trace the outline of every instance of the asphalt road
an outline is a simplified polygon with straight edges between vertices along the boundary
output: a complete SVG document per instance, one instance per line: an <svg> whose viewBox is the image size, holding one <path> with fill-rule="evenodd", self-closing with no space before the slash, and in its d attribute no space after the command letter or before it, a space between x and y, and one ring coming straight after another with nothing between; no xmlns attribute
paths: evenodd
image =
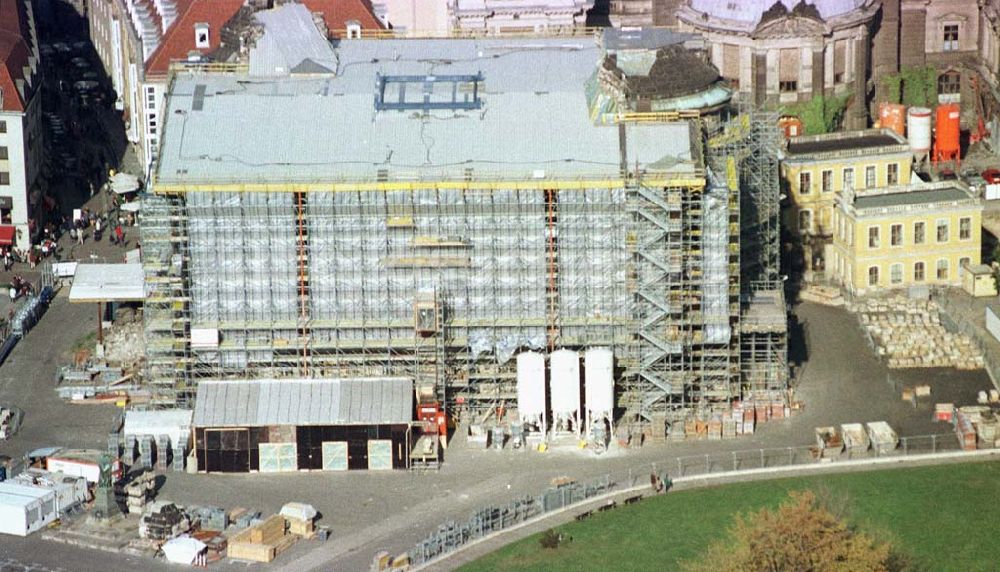
<svg viewBox="0 0 1000 572"><path fill-rule="evenodd" d="M796 395L805 402L804 410L790 419L762 424L754 435L732 440L653 444L627 451L613 451L599 457L571 447L553 449L546 453L478 450L463 446L460 438L446 451L446 462L439 472L376 472L227 475L195 475L168 473L159 497L183 504L210 504L229 508L239 506L272 514L288 501L309 502L322 513L321 523L332 527L333 538L325 543L301 542L276 561L277 570L365 570L379 549L397 553L406 550L448 519L463 520L481 506L505 503L522 494L538 494L556 476L571 476L583 481L606 474L648 474L651 463L669 467L680 456L752 449L812 445L814 427L845 422L886 420L902 435L950 434L950 426L931 420L934 401L974 402L977 391L993 386L984 372L929 370L889 371L871 354L854 317L843 310L804 303L796 311L803 323L805 356ZM0 451L13 455L41 445L104 447L106 431L115 412L111 407L73 405L60 402L52 391L54 371L76 339L93 328L92 307L70 305L60 296L37 328L14 351L11 360L0 368L0 400L18 403L29 412L22 432L12 441L0 444ZM137 567L133 560L46 542L37 536L10 541L0 536L0 556L53 566L68 560L80 564L70 569L120 570L153 569L150 560ZM924 382L932 385L932 398L916 407L902 401L895 385L911 385Z"/></svg>

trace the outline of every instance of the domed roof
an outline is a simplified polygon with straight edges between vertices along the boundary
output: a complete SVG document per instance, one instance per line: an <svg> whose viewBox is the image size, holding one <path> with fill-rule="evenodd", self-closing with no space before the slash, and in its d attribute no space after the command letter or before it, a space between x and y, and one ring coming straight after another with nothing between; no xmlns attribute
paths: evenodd
<svg viewBox="0 0 1000 572"><path fill-rule="evenodd" d="M762 15L778 2L790 11L801 2L815 7L824 20L845 14L869 4L873 0L688 0L689 6L699 12L706 13L711 17L755 24L760 21Z"/></svg>

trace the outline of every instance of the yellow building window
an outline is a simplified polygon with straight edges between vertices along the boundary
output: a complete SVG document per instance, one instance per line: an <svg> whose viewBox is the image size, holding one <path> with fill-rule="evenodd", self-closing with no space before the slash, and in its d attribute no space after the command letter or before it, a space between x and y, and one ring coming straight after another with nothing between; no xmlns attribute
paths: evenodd
<svg viewBox="0 0 1000 572"><path fill-rule="evenodd" d="M810 194L812 189L811 182L811 173L807 172L803 172L799 174L799 192L803 195Z"/></svg>
<svg viewBox="0 0 1000 572"><path fill-rule="evenodd" d="M925 279L925 262L915 262L914 265L914 282L923 282Z"/></svg>
<svg viewBox="0 0 1000 572"><path fill-rule="evenodd" d="M892 224L890 228L890 234L891 246L901 246L903 242L903 229L902 224Z"/></svg>
<svg viewBox="0 0 1000 572"><path fill-rule="evenodd" d="M947 280L949 276L949 265L948 260L944 259L939 259L937 262L936 272L936 276L938 280Z"/></svg>
<svg viewBox="0 0 1000 572"><path fill-rule="evenodd" d="M880 247L880 231L879 227L875 226L868 227L868 247L871 249L875 249Z"/></svg>
<svg viewBox="0 0 1000 572"><path fill-rule="evenodd" d="M925 234L926 226L925 222L914 222L914 244L925 244Z"/></svg>
<svg viewBox="0 0 1000 572"><path fill-rule="evenodd" d="M833 188L832 182L833 178L833 171L829 170L824 170L821 174L821 193L827 193L832 192Z"/></svg>
<svg viewBox="0 0 1000 572"><path fill-rule="evenodd" d="M901 263L897 263L890 266L890 280L891 284L898 284L902 283L903 279L903 267Z"/></svg>
<svg viewBox="0 0 1000 572"><path fill-rule="evenodd" d="M936 234L936 238L938 243L948 242L949 238L949 229L947 220L937 220Z"/></svg>
<svg viewBox="0 0 1000 572"><path fill-rule="evenodd" d="M843 173L842 182L844 190L849 190L854 188L854 168L844 168Z"/></svg>
<svg viewBox="0 0 1000 572"><path fill-rule="evenodd" d="M877 266L873 266L868 268L868 286L877 286L879 281L879 270Z"/></svg>
<svg viewBox="0 0 1000 572"><path fill-rule="evenodd" d="M899 165L895 163L887 164L887 185L897 185L899 182Z"/></svg>
<svg viewBox="0 0 1000 572"><path fill-rule="evenodd" d="M800 211L799 216L799 229L800 233L805 234L810 234L812 231L813 222L812 219L812 211L807 209Z"/></svg>
<svg viewBox="0 0 1000 572"><path fill-rule="evenodd" d="M959 223L960 221L960 240L971 240L971 218L967 217L961 217Z"/></svg>
<svg viewBox="0 0 1000 572"><path fill-rule="evenodd" d="M865 170L865 182L866 188L873 188L877 186L876 177L876 166L867 166Z"/></svg>

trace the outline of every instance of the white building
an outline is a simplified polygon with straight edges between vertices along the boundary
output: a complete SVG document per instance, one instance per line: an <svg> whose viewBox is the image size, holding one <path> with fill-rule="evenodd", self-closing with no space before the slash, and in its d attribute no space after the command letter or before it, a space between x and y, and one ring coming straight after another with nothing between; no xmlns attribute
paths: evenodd
<svg viewBox="0 0 1000 572"><path fill-rule="evenodd" d="M509 32L522 32L529 33L551 31L585 26L586 20L586 12L594 5L594 0L451 0L449 7L452 28L459 30L480 30L492 33Z"/></svg>

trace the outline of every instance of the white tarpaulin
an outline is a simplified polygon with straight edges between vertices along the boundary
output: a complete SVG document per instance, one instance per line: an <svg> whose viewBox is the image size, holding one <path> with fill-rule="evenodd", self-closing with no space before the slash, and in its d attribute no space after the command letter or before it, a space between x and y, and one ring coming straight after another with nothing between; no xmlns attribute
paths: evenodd
<svg viewBox="0 0 1000 572"><path fill-rule="evenodd" d="M195 563L197 557L205 550L207 545L196 539L189 536L180 536L180 537L170 540L163 544L161 548L167 560L172 563L183 564L189 565Z"/></svg>
<svg viewBox="0 0 1000 572"><path fill-rule="evenodd" d="M169 437L172 447L187 446L190 434L193 410L173 409L171 410L145 411L126 411L122 433L124 437L150 435L155 437L165 435Z"/></svg>
<svg viewBox="0 0 1000 572"><path fill-rule="evenodd" d="M134 213L140 210L140 201L134 201L128 202L120 205L119 210L126 212L132 212Z"/></svg>
<svg viewBox="0 0 1000 572"><path fill-rule="evenodd" d="M78 265L70 294L69 301L74 303L95 302L106 302L143 301L145 297L144 288L144 278L142 265L137 262L127 264L82 264Z"/></svg>
<svg viewBox="0 0 1000 572"><path fill-rule="evenodd" d="M312 521L318 514L314 507L308 504L296 502L289 502L283 506L279 514L282 516L293 518L303 521Z"/></svg>
<svg viewBox="0 0 1000 572"><path fill-rule="evenodd" d="M136 191L139 187L139 182L136 176L126 173L118 173L112 177L111 184L112 191L118 194L124 194Z"/></svg>

